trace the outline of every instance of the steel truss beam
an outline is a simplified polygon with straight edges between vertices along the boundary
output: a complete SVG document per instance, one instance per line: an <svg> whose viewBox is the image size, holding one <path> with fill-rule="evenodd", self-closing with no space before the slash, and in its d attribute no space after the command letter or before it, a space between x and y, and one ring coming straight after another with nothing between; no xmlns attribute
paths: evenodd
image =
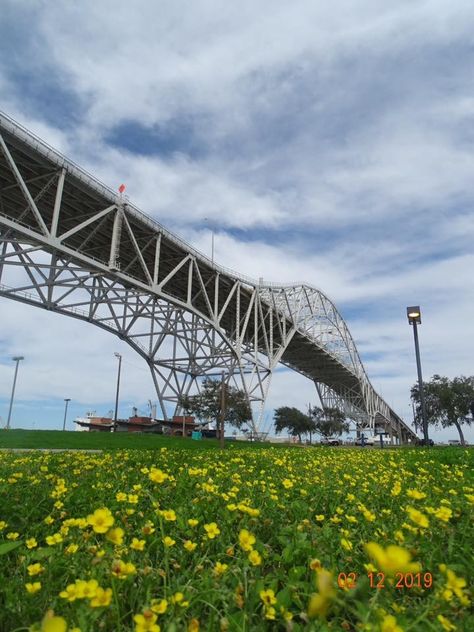
<svg viewBox="0 0 474 632"><path fill-rule="evenodd" d="M258 430L273 370L280 362L314 381L324 407L337 406L357 422L373 428L382 422L392 432L413 438L414 434L372 388L348 329L333 303L320 291L307 285L279 286L253 281L219 267L131 206L126 198L115 194L15 125L9 118L0 117L0 295L85 320L116 334L142 356L150 368L163 416L167 417L169 404L179 411L180 396L198 393L203 377L226 373L230 382L245 390L250 402L259 406L258 412L254 409L253 430Z"/></svg>

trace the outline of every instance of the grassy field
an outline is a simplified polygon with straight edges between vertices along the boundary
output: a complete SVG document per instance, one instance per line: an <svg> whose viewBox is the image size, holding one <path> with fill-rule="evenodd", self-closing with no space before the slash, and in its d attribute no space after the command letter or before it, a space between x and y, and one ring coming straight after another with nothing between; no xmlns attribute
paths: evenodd
<svg viewBox="0 0 474 632"><path fill-rule="evenodd" d="M54 434L81 440L156 441L157 450L110 450L97 454L81 452L0 452L0 631L5 632L36 630L43 632L199 632L305 631L388 632L473 631L474 621L471 606L474 571L474 450L460 448L379 450L324 448L302 449L244 449L234 444L223 452L205 447L205 443L155 437L106 436L59 432Z"/></svg>
<svg viewBox="0 0 474 632"><path fill-rule="evenodd" d="M154 450L163 447L195 450L210 449L217 447L217 441L212 439L197 441L191 439L179 437L170 437L162 435L118 432L114 433L34 430L13 430L0 430L0 448L14 448L89 449L146 449Z"/></svg>

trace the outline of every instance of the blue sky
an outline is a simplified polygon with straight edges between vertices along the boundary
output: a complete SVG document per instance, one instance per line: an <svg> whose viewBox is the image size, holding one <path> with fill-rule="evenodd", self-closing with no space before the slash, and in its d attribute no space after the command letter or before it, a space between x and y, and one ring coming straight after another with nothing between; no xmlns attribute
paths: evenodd
<svg viewBox="0 0 474 632"><path fill-rule="evenodd" d="M214 228L216 261L252 276L275 281L305 281L319 287L334 300L347 321L374 386L403 417L410 418L409 388L416 378L412 334L405 320L405 305L420 304L424 312L420 337L425 378L437 373L448 375L473 374L474 306L472 277L474 225L472 205L474 90L472 86L474 7L469 1L331 2L243 2L233 7L210 0L192 2L118 2L40 3L8 0L1 5L0 108L114 188L125 181L128 195L140 208L208 254ZM134 403L142 409L154 392L147 372L126 345L87 325L0 298L0 416L5 419L13 371L10 355L22 352L26 358L19 377L14 425L61 426L64 397L71 397L71 417L92 407L104 415L113 406L116 350L124 352L123 415ZM302 407L315 399L314 387L301 377L282 370L275 377L268 408L287 404ZM439 439L454 438L453 430L438 434Z"/></svg>

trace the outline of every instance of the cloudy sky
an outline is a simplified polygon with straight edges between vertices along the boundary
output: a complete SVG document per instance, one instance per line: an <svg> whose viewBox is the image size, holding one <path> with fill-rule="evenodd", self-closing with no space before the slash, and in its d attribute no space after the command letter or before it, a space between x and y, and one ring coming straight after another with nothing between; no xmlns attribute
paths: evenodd
<svg viewBox="0 0 474 632"><path fill-rule="evenodd" d="M92 1L3 0L0 21L0 108L115 189L124 181L131 201L209 255L213 230L217 262L252 276L280 282L305 281L326 291L345 317L375 388L408 422L412 416L408 392L416 377L412 332L406 321L405 306L420 303L424 314L420 334L424 376L474 374L474 218L473 209L474 139L474 4L466 0L324 1L305 0L226 3L214 0ZM0 298L0 415L5 423L13 373L12 354L23 354L12 426L61 428L64 396L72 398L70 419L92 408L105 415L113 406L116 368L115 350L124 353L121 415L128 414L133 403L145 412L147 399L155 399L148 371L125 343L89 325ZM276 374L268 404L267 423L275 406L317 404L312 383L283 369ZM437 433L437 439L458 438L453 430ZM474 442L474 428L466 436Z"/></svg>

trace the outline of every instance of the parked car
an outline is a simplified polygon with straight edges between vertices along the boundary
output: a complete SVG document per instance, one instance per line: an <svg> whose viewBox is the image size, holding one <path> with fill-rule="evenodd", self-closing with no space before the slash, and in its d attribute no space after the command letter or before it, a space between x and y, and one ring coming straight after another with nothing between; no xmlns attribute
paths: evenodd
<svg viewBox="0 0 474 632"><path fill-rule="evenodd" d="M334 437L322 437L321 440L321 445L334 446L339 446L341 443L341 439Z"/></svg>
<svg viewBox="0 0 474 632"><path fill-rule="evenodd" d="M426 445L430 446L434 446L434 442L432 439L428 439L428 443L427 444L424 438L421 439L418 439L416 443L417 446L426 446Z"/></svg>

